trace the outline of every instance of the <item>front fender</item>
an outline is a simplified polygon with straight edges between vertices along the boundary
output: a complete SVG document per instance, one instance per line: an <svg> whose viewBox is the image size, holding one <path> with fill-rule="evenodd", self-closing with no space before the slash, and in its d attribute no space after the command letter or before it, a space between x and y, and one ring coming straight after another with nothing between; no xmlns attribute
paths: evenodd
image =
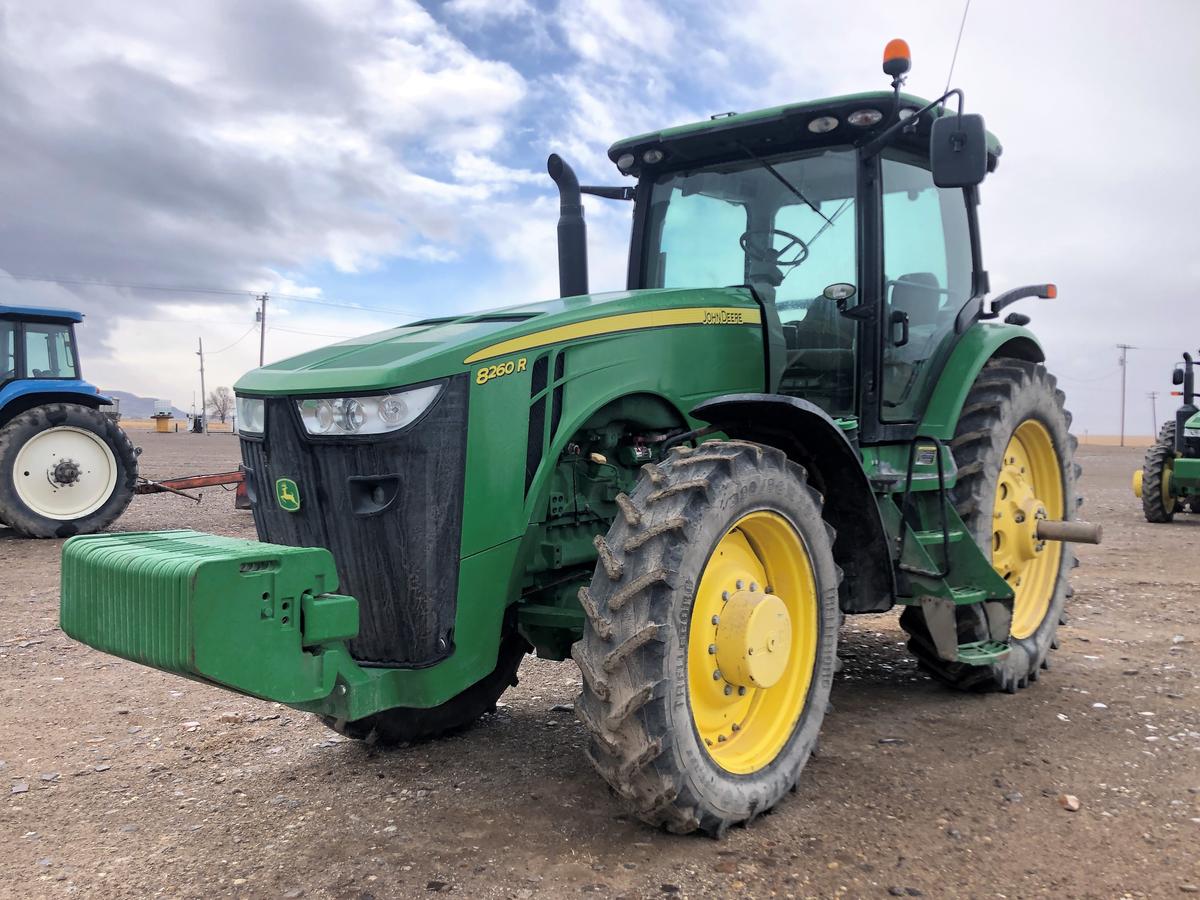
<svg viewBox="0 0 1200 900"><path fill-rule="evenodd" d="M964 333L955 346L942 371L925 412L918 433L947 441L952 439L967 396L976 378L989 359L999 356L1016 358L1033 362L1044 362L1044 351L1032 332L1023 327L1004 324L976 322Z"/></svg>
<svg viewBox="0 0 1200 900"><path fill-rule="evenodd" d="M823 410L804 399L776 394L732 394L711 399L693 409L691 415L716 427L729 436L777 447L808 470L810 483L823 495L825 517L837 532L833 554L846 575L839 590L842 611L856 613L885 611L893 606L895 587L890 545L870 483L858 452L835 421Z"/></svg>
<svg viewBox="0 0 1200 900"><path fill-rule="evenodd" d="M22 379L12 381L0 388L0 425L5 424L17 415L34 407L52 403L75 403L95 407L111 402L110 398L100 393L98 388L86 382L66 379Z"/></svg>

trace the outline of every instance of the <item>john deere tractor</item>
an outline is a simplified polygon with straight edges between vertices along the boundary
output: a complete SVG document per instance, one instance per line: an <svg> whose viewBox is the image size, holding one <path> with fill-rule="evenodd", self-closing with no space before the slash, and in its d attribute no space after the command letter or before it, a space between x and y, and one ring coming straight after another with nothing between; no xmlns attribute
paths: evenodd
<svg viewBox="0 0 1200 900"><path fill-rule="evenodd" d="M236 384L244 461L261 544L183 531L72 539L64 546L61 622L70 635L125 658L312 712L341 734L385 744L425 739L464 727L494 707L525 653L578 663L583 682L575 711L590 737L589 760L637 817L675 831L720 833L771 808L799 781L829 702L841 616L903 608L900 620L920 667L957 689L1017 691L1039 678L1069 593L1073 541L1098 541L1099 529L1073 520L1079 500L1070 417L1025 315L1000 313L1018 298L1055 295L1046 283L988 297L977 213L980 186L1001 149L956 91L931 103L901 92L908 48L895 43L884 58L893 90L822 99L705 121L621 140L608 153L628 186L583 186L558 155L547 164L559 192L559 299L476 314L430 318L253 370ZM627 291L588 293L583 193L633 205Z"/></svg>
<svg viewBox="0 0 1200 900"><path fill-rule="evenodd" d="M103 411L112 401L82 379L76 354L74 328L84 318L80 312L55 308L0 305L0 521L22 536L63 538L107 528L129 505L138 479L137 452L115 420Z"/></svg>
<svg viewBox="0 0 1200 900"><path fill-rule="evenodd" d="M1195 403L1194 360L1190 353L1184 352L1182 364L1178 364L1173 372L1173 384L1182 389L1171 394L1183 397L1183 403L1177 410L1173 419L1163 424L1156 442L1146 452L1143 468L1134 472L1133 487L1135 495L1141 499L1145 518L1151 523L1166 523L1172 521L1176 512L1183 511L1194 513L1200 512L1200 414Z"/></svg>

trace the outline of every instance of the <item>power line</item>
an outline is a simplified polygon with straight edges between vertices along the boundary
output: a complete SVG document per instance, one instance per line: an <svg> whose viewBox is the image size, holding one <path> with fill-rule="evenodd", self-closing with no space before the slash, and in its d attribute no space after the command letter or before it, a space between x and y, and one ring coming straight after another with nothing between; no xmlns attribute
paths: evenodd
<svg viewBox="0 0 1200 900"><path fill-rule="evenodd" d="M242 296L258 298L257 291L245 289L146 284L21 273L0 272L0 277L21 281L32 281L57 284L67 286L98 286L120 289L191 294L204 294L228 296ZM411 315L424 315L413 310L399 307L387 308L361 304L350 301L342 301L276 293L275 298L292 302L305 303L335 308L374 312L390 315L401 313Z"/></svg>
<svg viewBox="0 0 1200 900"><path fill-rule="evenodd" d="M237 296L253 292L234 289L154 285L52 276L4 272L0 272L0 276L16 280L54 283L59 285L94 286L139 290L173 292L195 294L207 294Z"/></svg>
<svg viewBox="0 0 1200 900"><path fill-rule="evenodd" d="M324 337L340 338L347 339L359 336L358 335L318 332L288 328L276 325L272 325L268 330L296 334Z"/></svg>
<svg viewBox="0 0 1200 900"><path fill-rule="evenodd" d="M219 354L231 349L235 346L240 343L254 331L257 325L253 325L235 341L225 347L215 351L209 351L207 355L210 356Z"/></svg>
<svg viewBox="0 0 1200 900"><path fill-rule="evenodd" d="M947 78L946 86L942 94L949 92L952 75L954 69L966 22L971 0L966 0L958 34Z"/></svg>

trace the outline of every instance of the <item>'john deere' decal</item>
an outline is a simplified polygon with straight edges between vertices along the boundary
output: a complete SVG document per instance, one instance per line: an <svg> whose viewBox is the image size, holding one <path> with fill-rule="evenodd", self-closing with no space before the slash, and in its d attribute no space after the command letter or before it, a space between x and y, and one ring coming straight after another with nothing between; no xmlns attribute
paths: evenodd
<svg viewBox="0 0 1200 900"><path fill-rule="evenodd" d="M275 484L275 491L278 504L283 511L294 512L300 509L301 503L299 490L295 481L288 478L278 478Z"/></svg>

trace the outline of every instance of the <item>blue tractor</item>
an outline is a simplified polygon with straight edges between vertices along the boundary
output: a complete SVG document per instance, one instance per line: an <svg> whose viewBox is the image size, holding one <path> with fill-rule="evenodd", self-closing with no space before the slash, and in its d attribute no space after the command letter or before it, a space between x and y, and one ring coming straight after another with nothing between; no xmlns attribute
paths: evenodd
<svg viewBox="0 0 1200 900"><path fill-rule="evenodd" d="M100 408L112 402L94 386L82 380L75 348L74 327L84 319L80 312L51 308L0 305L0 522L27 537L61 538L98 531L112 523L130 504L137 482L137 453L122 429Z"/></svg>

